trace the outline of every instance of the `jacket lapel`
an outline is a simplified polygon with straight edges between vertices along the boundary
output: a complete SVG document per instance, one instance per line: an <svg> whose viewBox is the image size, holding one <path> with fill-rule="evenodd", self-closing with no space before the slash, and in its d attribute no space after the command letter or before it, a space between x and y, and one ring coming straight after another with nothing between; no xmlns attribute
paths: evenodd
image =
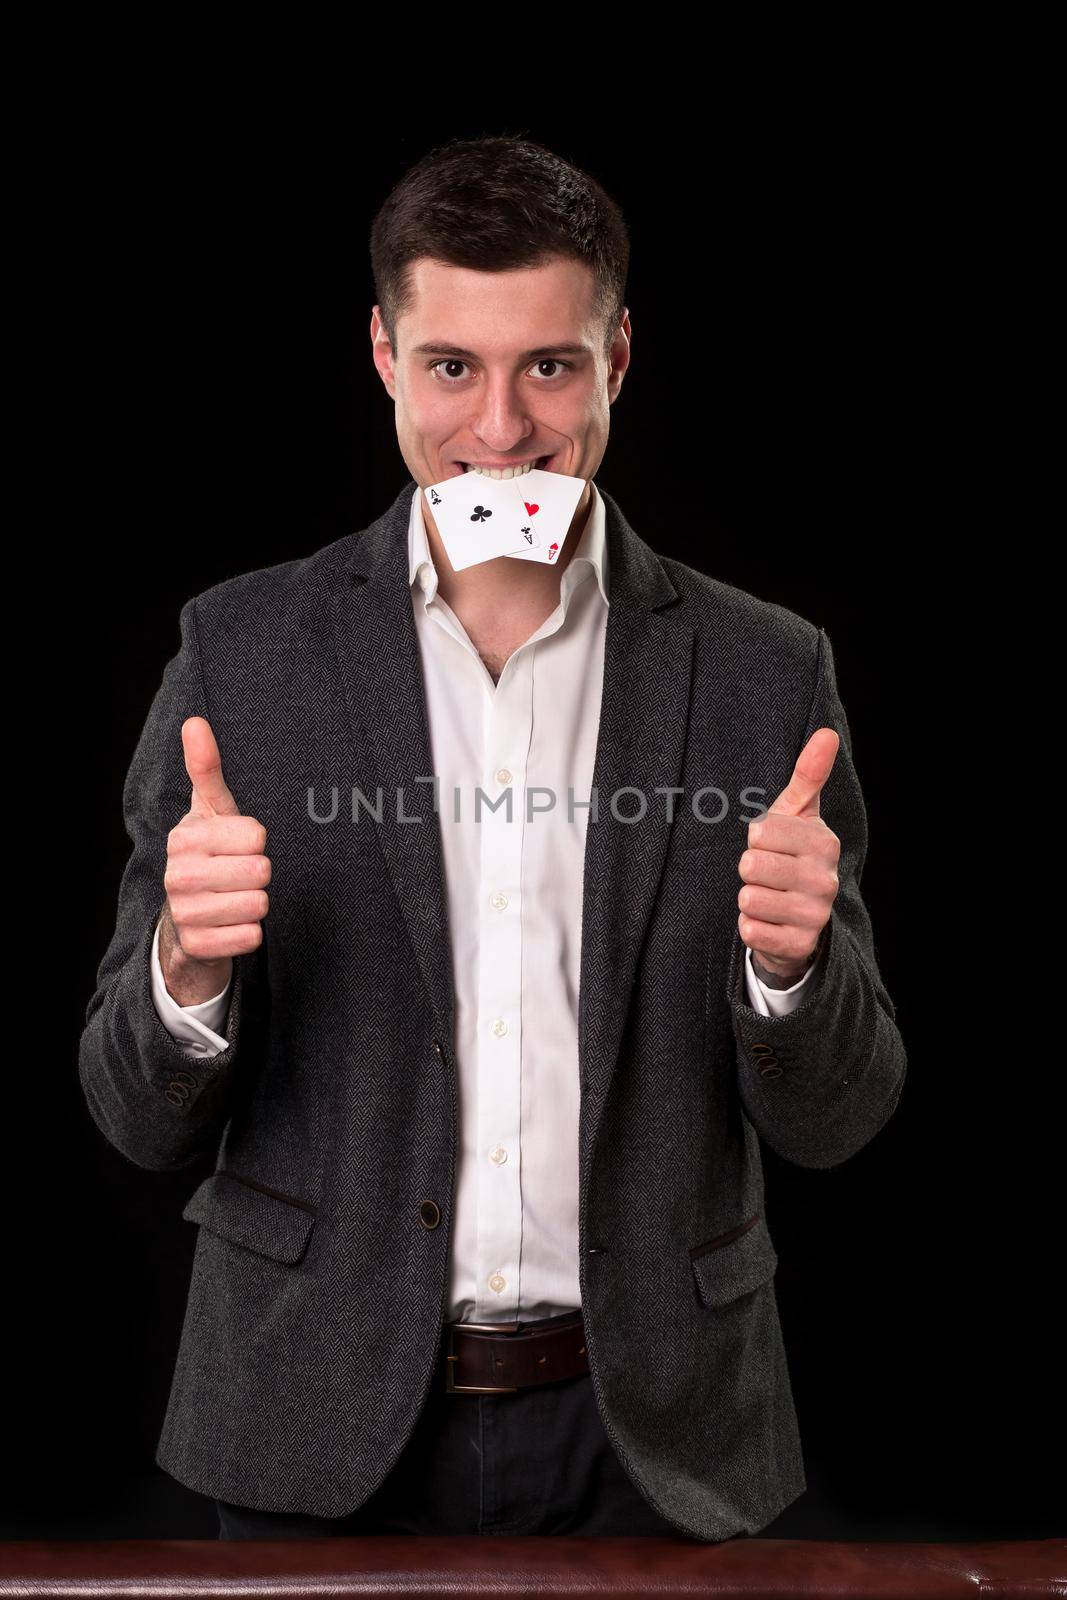
<svg viewBox="0 0 1067 1600"><path fill-rule="evenodd" d="M579 1057L582 1086L582 1173L586 1173L617 1058L636 966L663 869L668 838L667 797L656 789L679 785L687 732L694 631L666 570L651 548L632 531L612 496L600 490L605 502L609 565L609 599L601 709L593 783L598 799L598 822L589 821L585 851L579 999ZM638 795L618 792L630 787L640 791L648 805L642 820L631 825L612 816L612 796L622 817L641 813Z"/></svg>
<svg viewBox="0 0 1067 1600"><path fill-rule="evenodd" d="M584 864L579 1006L579 1060L583 1093L583 1142L590 1151L616 1061L637 959L662 872L669 830L665 796L656 789L679 784L687 730L694 630L661 561L629 526L612 496L600 490L605 503L610 603L606 628L602 702L593 781L598 800L598 821L589 816ZM414 483L410 481L385 514L351 541L340 583L332 587L331 602L338 660L361 771L373 772L382 792L383 814L379 837L441 1038L454 1044L454 996L440 827L426 803L431 787L414 781L433 772L421 661L408 581L407 529ZM612 816L612 796L623 818L641 810L639 798L626 789L640 790L648 806L642 820L630 826ZM396 796L403 790L403 814L425 818L420 825L398 822Z"/></svg>
<svg viewBox="0 0 1067 1600"><path fill-rule="evenodd" d="M341 582L333 588L332 601L337 657L358 757L356 770L373 774L374 791L364 790L373 805L381 788L382 824L376 828L441 1039L451 1051L454 1035L454 997L443 861L438 819L432 812L432 784L414 780L432 776L433 768L421 662L408 577L407 532L414 481L410 481L385 514L353 539ZM401 816L422 818L421 823L398 820L398 794L402 799Z"/></svg>

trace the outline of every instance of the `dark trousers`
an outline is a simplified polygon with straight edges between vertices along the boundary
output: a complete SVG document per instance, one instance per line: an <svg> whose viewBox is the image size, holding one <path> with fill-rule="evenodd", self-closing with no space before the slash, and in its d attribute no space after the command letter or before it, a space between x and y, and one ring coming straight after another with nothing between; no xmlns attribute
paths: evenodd
<svg viewBox="0 0 1067 1600"><path fill-rule="evenodd" d="M635 1486L609 1443L598 1413L590 1375L524 1388L509 1394L447 1394L444 1389L444 1340L430 1393L406 1447L377 1491L348 1517L335 1518L248 1509L216 1499L221 1539L285 1539L366 1534L609 1535L658 1535L685 1539L686 1533L657 1514Z"/></svg>

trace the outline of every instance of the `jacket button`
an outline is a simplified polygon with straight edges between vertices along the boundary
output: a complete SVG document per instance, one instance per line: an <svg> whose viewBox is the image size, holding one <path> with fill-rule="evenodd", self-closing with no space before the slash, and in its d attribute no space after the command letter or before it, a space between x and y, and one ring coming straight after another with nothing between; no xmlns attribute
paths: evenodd
<svg viewBox="0 0 1067 1600"><path fill-rule="evenodd" d="M182 1108L190 1098L191 1087L198 1087L198 1081L190 1072L183 1070L179 1070L169 1083L164 1093L164 1097L171 1103Z"/></svg>
<svg viewBox="0 0 1067 1600"><path fill-rule="evenodd" d="M440 1212L438 1206L431 1199L421 1202L420 1211L420 1217L423 1224L429 1231L436 1228L440 1221Z"/></svg>
<svg viewBox="0 0 1067 1600"><path fill-rule="evenodd" d="M439 1058L443 1058L444 1053L441 1045L437 1039L432 1040L432 1048L434 1052Z"/></svg>
<svg viewBox="0 0 1067 1600"><path fill-rule="evenodd" d="M783 1074L783 1069L776 1064L766 1063L759 1068L759 1075L763 1078L780 1078Z"/></svg>

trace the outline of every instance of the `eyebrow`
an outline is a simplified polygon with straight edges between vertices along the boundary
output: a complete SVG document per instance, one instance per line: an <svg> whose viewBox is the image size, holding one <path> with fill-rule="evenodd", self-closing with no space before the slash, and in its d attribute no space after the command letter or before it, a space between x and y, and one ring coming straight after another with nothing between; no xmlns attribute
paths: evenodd
<svg viewBox="0 0 1067 1600"><path fill-rule="evenodd" d="M523 352L519 359L525 363L540 358L557 355L582 355L590 353L590 348L586 344L572 342L549 345ZM479 360L478 356L473 352L450 344L427 342L414 347L414 354L432 354L467 360Z"/></svg>

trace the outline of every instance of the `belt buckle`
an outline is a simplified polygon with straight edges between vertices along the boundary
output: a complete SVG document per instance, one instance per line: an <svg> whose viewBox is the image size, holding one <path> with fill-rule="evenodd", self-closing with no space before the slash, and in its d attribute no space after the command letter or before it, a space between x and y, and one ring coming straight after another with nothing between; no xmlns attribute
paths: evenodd
<svg viewBox="0 0 1067 1600"><path fill-rule="evenodd" d="M446 1354L446 1393L452 1394L473 1393L509 1393L518 1392L518 1386L489 1386L459 1385L454 1382L454 1365L460 1358L454 1352L455 1324L448 1324L448 1350ZM477 1331L514 1334L518 1332L519 1323L510 1324L487 1324L463 1323L462 1328Z"/></svg>

